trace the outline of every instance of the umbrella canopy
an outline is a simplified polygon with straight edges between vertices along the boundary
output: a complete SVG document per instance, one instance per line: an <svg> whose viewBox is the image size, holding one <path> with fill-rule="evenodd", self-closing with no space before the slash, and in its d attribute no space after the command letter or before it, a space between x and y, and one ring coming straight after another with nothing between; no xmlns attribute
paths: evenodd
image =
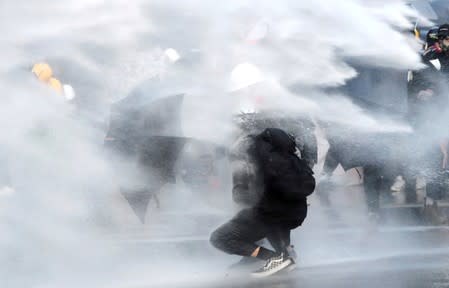
<svg viewBox="0 0 449 288"><path fill-rule="evenodd" d="M135 89L126 97L114 103L111 108L109 127L105 141L105 146L114 156L116 167L120 167L120 162L127 161L126 174L134 174L135 176L132 180L120 181L122 194L127 200L136 214L143 222L149 202L164 184L175 181L175 164L187 140L182 134L181 123L181 112L184 94L174 94L167 96L162 96L161 90L157 80L151 79Z"/></svg>
<svg viewBox="0 0 449 288"><path fill-rule="evenodd" d="M181 121L181 112L184 95L179 93L163 97L159 97L152 94L156 92L151 89L145 90L143 87L135 90L128 96L112 105L111 110L108 137L118 139L126 139L130 141L139 143L145 138L149 136L182 136Z"/></svg>
<svg viewBox="0 0 449 288"><path fill-rule="evenodd" d="M111 152L113 165L117 167L117 179L120 183L122 194L140 220L144 222L148 204L153 197L157 201L156 194L166 183L174 183L176 178L176 168L186 147L203 152L198 154L192 153L193 158L190 164L183 163L187 171L191 171L201 163L201 158L207 154L215 159L225 156L220 152L224 149L213 143L183 136L182 130L181 115L183 104L184 94L175 92L172 87L163 87L158 79L151 79L141 84L126 97L114 103L111 108L109 127L105 141L106 149ZM134 174L127 179L130 174Z"/></svg>

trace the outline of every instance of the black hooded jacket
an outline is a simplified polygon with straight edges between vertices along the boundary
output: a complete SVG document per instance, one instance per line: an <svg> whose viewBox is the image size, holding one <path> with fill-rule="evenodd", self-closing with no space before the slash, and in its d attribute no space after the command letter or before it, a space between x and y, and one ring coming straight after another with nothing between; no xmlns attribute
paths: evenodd
<svg viewBox="0 0 449 288"><path fill-rule="evenodd" d="M301 224L306 216L307 210L307 206L306 197L315 189L315 183L312 170L308 166L305 161L299 159L295 153L296 149L295 139L280 129L272 128L268 128L255 137L255 156L257 165L263 179L263 193L261 198L256 206L256 209L265 222L284 224L293 228Z"/></svg>

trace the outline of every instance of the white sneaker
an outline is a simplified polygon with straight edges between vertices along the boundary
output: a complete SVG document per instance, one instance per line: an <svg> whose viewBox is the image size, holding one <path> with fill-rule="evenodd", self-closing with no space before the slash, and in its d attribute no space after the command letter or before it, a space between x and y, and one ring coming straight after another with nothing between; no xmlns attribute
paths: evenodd
<svg viewBox="0 0 449 288"><path fill-rule="evenodd" d="M393 184L390 189L391 191L395 192L399 192L404 190L405 186L405 181L402 176L397 176L394 183Z"/></svg>
<svg viewBox="0 0 449 288"><path fill-rule="evenodd" d="M283 252L281 255L273 257L268 260L267 261L263 267L251 273L252 276L257 278L270 276L288 267L293 263L294 263L292 259L290 258L284 257L284 256Z"/></svg>

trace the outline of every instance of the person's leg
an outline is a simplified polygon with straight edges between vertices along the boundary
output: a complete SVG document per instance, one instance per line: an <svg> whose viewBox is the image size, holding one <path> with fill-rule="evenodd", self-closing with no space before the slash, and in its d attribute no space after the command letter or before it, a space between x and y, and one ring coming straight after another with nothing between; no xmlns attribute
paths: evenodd
<svg viewBox="0 0 449 288"><path fill-rule="evenodd" d="M294 247L291 243L291 230L288 228L286 228L281 231L282 242L285 248L284 249L285 257L289 258L293 260L293 262L296 262L297 260L297 254L295 250L294 251Z"/></svg>
<svg viewBox="0 0 449 288"><path fill-rule="evenodd" d="M274 249L277 254L285 253L287 248L290 244L290 230L284 228L278 227L274 228L272 228L266 238Z"/></svg>
<svg viewBox="0 0 449 288"><path fill-rule="evenodd" d="M386 162L380 170L381 179L380 192L379 190L380 197L380 201L385 200L383 201L388 201L388 203L392 203L394 200L391 193L391 188L395 182L396 180L396 176L399 175L398 173L400 169L398 168L398 164L394 162L393 158L391 162L384 161Z"/></svg>
<svg viewBox="0 0 449 288"><path fill-rule="evenodd" d="M428 153L426 160L425 168L426 182L427 182L426 187L426 195L434 200L440 200L443 198L444 190L444 175L442 169L442 160L443 154L439 151L439 147L434 147L434 149Z"/></svg>
<svg viewBox="0 0 449 288"><path fill-rule="evenodd" d="M326 175L332 175L332 174L335 170L337 167L339 163L339 152L334 148L336 147L331 146L328 151L326 155L324 164L323 169L323 173Z"/></svg>
<svg viewBox="0 0 449 288"><path fill-rule="evenodd" d="M415 203L417 200L417 196L416 189L418 173L418 169L414 168L417 161L408 161L407 165L408 166L403 169L403 173L405 184L404 192L405 194L405 199L406 203Z"/></svg>
<svg viewBox="0 0 449 288"><path fill-rule="evenodd" d="M297 211L297 219L294 220L284 221L277 226L272 226L271 230L267 236L267 239L278 254L283 253L292 259L296 259L296 252L294 251L294 247L291 243L291 231L302 225L307 215L307 201L305 200L302 208Z"/></svg>
<svg viewBox="0 0 449 288"><path fill-rule="evenodd" d="M421 145L417 142L418 138L414 132L413 135L406 137L402 146L404 147L402 152L403 158L403 168L402 168L405 184L404 192L405 196L405 203L417 203L417 178L421 171Z"/></svg>
<svg viewBox="0 0 449 288"><path fill-rule="evenodd" d="M282 243L284 247L288 247L291 246L291 240L290 233L291 233L290 229L286 228L282 228L280 234L281 232L281 235Z"/></svg>
<svg viewBox="0 0 449 288"><path fill-rule="evenodd" d="M379 202L380 192L382 180L380 173L380 168L375 165L366 165L362 168L364 169L364 185L365 195L369 212L371 213L378 214L379 210Z"/></svg>
<svg viewBox="0 0 449 288"><path fill-rule="evenodd" d="M210 241L214 247L229 254L255 257L263 260L267 260L275 255L275 252L260 246L256 244L256 242L266 237L267 231L266 227L254 216L254 212L250 209L245 209L228 222L222 225L211 234Z"/></svg>
<svg viewBox="0 0 449 288"><path fill-rule="evenodd" d="M339 163L337 159L338 159L338 153L332 145L330 147L326 155L325 160L323 166L322 175L318 181L316 189L316 193L319 199L321 205L327 208L331 206L330 200L329 198L330 190L334 188L331 182L330 178L337 167Z"/></svg>

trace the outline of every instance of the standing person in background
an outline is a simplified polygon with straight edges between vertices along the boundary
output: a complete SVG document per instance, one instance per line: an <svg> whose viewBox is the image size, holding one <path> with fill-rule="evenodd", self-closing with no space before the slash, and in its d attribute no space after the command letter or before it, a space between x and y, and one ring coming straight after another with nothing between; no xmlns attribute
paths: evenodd
<svg viewBox="0 0 449 288"><path fill-rule="evenodd" d="M347 127L337 124L326 125L326 134L329 145L317 189L318 196L322 205L329 209L328 216L331 221L340 220L336 210L331 207L329 195L335 187L331 180L332 175L340 163L344 171L361 166L363 170L363 185L369 220L376 224L380 219L380 201L381 193L389 190L394 176L390 173L392 160L390 148L394 145L395 136L381 133L365 132L357 132Z"/></svg>
<svg viewBox="0 0 449 288"><path fill-rule="evenodd" d="M427 38L428 42L427 47L422 55L423 63L430 67L434 67L430 61L434 60L438 60L440 65L440 72L446 76L444 77L449 77L449 24L444 24L439 26L436 34L436 40L432 29L431 32Z"/></svg>
<svg viewBox="0 0 449 288"><path fill-rule="evenodd" d="M411 145L408 150L409 159L406 171L406 184L405 189L407 202L415 202L417 198L415 188L416 175L421 172L426 179L426 195L435 200L442 199L444 192L444 172L447 168L448 153L447 148L447 128L445 127L448 102L449 74L449 24L444 24L437 28L436 38L427 44L427 48L422 55L423 62L429 67L412 73L408 86L408 119L414 130L413 138L409 141ZM437 59L439 63L439 70L432 62ZM429 37L436 33L429 32ZM415 167L419 167L419 172Z"/></svg>

